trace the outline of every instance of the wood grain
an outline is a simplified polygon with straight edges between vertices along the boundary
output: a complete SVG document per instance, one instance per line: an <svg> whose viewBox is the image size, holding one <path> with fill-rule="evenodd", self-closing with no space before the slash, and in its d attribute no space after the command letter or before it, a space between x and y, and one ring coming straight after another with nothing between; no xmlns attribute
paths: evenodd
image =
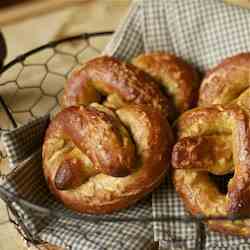
<svg viewBox="0 0 250 250"><path fill-rule="evenodd" d="M250 0L223 0L227 3L237 5L241 7L248 8L250 9Z"/></svg>
<svg viewBox="0 0 250 250"><path fill-rule="evenodd" d="M46 14L53 11L70 6L73 6L89 0L70 0L72 1L66 0L46 0L40 1L34 0L32 1L25 1L21 4L14 5L6 8L0 9L0 26L8 25L17 22L22 21L29 18L36 17L40 15Z"/></svg>

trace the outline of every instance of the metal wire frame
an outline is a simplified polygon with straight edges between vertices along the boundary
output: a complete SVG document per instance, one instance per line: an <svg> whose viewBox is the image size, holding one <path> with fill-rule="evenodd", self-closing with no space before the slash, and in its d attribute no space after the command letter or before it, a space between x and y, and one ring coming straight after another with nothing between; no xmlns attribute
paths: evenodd
<svg viewBox="0 0 250 250"><path fill-rule="evenodd" d="M186 223L201 222L205 222L213 220L214 221L222 221L229 220L234 221L238 220L249 219L250 216L245 214L234 214L226 216L206 216L202 215L190 216L163 216L159 217L155 216L147 217L120 217L118 218L114 216L109 216L109 217L98 215L88 215L76 213L74 214L65 212L55 211L49 209L32 203L19 196L19 198L6 189L0 186L0 197L7 202L11 201L11 203L15 202L15 203L28 210L32 211L37 214L38 217L51 217L58 218L63 217L83 220L87 222L97 222L101 220L105 222L113 222L111 223L120 222L141 222L145 223L150 222L178 222L178 221Z"/></svg>
<svg viewBox="0 0 250 250"><path fill-rule="evenodd" d="M34 54L38 52L42 51L46 49L54 48L58 45L68 42L78 41L82 40L87 42L89 38L96 37L100 37L109 35L113 34L113 31L106 31L102 32L88 33L84 33L74 36L65 38L51 42L36 48L15 58L15 59L10 62L2 67L0 67L0 76L9 69L19 63L24 63L25 59ZM22 238L27 244L40 249L37 244L44 243L38 239L34 239L34 237L30 234L28 229L23 222L19 215L15 210L12 204L13 202L11 199L12 194L5 196L3 189L0 193L0 197L5 201L6 205L6 209L9 220L0 222L0 226L4 225L9 222L13 224L18 232ZM3 98L0 94L0 105L8 118L13 128L15 128L19 125L14 117L12 112ZM0 160L7 158L6 153L0 150ZM0 128L0 133L7 129L3 128ZM0 177L4 176L0 172Z"/></svg>
<svg viewBox="0 0 250 250"><path fill-rule="evenodd" d="M42 243L41 240L32 236L13 206L14 203L34 214L34 216L41 217L48 217L59 218L61 217L79 220L83 220L87 222L97 222L101 220L104 222L115 223L127 222L131 223L166 222L196 223L197 227L197 236L196 249L202 250L205 246L205 231L203 222L214 220L221 221L227 220L236 221L234 220L250 219L250 215L213 216L198 215L194 216L189 215L185 216L165 216L157 217L153 216L147 217L122 217L118 218L114 216L108 216L110 217L103 216L87 215L75 213L74 214L60 211L54 211L30 202L19 196L19 197L4 188L0 186L0 198L6 202L9 216L9 221L14 224L25 241L35 246L40 243ZM23 63L26 58L45 49L54 48L60 44L80 40L87 40L92 37L99 37L107 35L111 35L114 31L105 31L107 32L87 33L83 33L79 35L62 39L48 43L19 56L15 59L4 66L0 71L0 75L18 63ZM1 95L0 98L0 103L3 109L10 121L13 127L17 127L18 125L10 109ZM4 153L0 153L0 159L1 155L5 157ZM0 225L8 222L2 221ZM4 128L0 128L0 132L4 130Z"/></svg>
<svg viewBox="0 0 250 250"><path fill-rule="evenodd" d="M26 58L34 54L43 50L51 48L55 48L58 45L63 43L76 41L81 39L85 41L92 37L101 37L106 35L110 35L114 32L112 31L107 31L103 32L89 33L84 33L75 36L69 37L48 43L25 53L17 57L12 61L7 64L0 69L0 75L7 71L10 68L15 65L19 63L23 63ZM0 104L1 104L9 119L13 127L17 127L17 123L15 119L10 111L10 109L0 94Z"/></svg>

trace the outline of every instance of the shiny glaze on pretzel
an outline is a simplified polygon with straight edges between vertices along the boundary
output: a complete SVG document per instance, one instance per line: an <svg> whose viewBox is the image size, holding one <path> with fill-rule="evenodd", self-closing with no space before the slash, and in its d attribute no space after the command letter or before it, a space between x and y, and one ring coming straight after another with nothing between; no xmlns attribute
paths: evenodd
<svg viewBox="0 0 250 250"><path fill-rule="evenodd" d="M154 52L150 53L142 54L132 60L133 64L150 75L164 90L164 91L167 96L171 100L177 114L180 114L187 110L196 105L197 98L198 94L199 80L197 73L193 68L180 58L176 57L175 55L164 52Z"/></svg>
<svg viewBox="0 0 250 250"><path fill-rule="evenodd" d="M242 107L249 115L250 113L250 53L240 53L224 60L215 67L209 71L207 73L201 85L199 92L199 97L198 106L208 106L214 104L230 104L235 103Z"/></svg>
<svg viewBox="0 0 250 250"><path fill-rule="evenodd" d="M63 99L63 106L66 107L78 105L87 105L93 102L101 102L106 106L115 109L122 107L128 104L139 104L152 106L152 108L159 110L171 120L173 120L174 114L174 110L168 100L161 91L159 87L147 74L130 64L122 62L120 60L107 56L102 56L91 60L81 67L71 75L65 87ZM106 99L103 101L103 96Z"/></svg>
<svg viewBox="0 0 250 250"><path fill-rule="evenodd" d="M60 112L51 122L47 131L43 147L43 170L50 189L66 206L80 212L97 213L109 213L127 207L143 197L154 189L163 179L168 169L173 139L171 129L165 116L158 110L146 105L128 105L115 111L97 103L84 107L69 107Z"/></svg>
<svg viewBox="0 0 250 250"><path fill-rule="evenodd" d="M196 108L186 112L179 118L176 125L178 136L178 140L174 147L172 154L173 176L174 183L176 188L188 210L193 214L202 214L208 216L223 216L236 213L239 214L250 213L250 127L249 116L241 109L236 105L212 105L214 106ZM240 221L209 221L208 224L211 229L228 234L232 234L250 237L250 224L249 220L242 220ZM225 194L221 192L209 176L209 172L215 175L224 175L228 173L234 173L228 184L227 193Z"/></svg>

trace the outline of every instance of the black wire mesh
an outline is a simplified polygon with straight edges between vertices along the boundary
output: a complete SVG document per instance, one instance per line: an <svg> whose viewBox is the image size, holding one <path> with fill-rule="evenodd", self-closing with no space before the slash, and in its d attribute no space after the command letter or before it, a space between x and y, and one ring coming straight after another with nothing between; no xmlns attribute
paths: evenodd
<svg viewBox="0 0 250 250"><path fill-rule="evenodd" d="M47 44L22 55L3 67L0 71L1 76L0 81L0 92L2 97L0 101L12 125L15 126L32 118L35 118L49 112L56 112L60 99L62 93L63 87L68 75L78 66L85 61L101 53L101 49L106 41L102 38L111 35L113 31L88 34L87 33L53 42ZM42 110L38 108L44 105L42 104L47 104Z"/></svg>
<svg viewBox="0 0 250 250"><path fill-rule="evenodd" d="M64 84L69 74L83 62L99 54L107 40L103 39L104 37L108 38L113 32L108 30L107 32L91 33L85 33L72 37L49 43L20 56L3 67L0 71L0 102L1 106L0 113L2 117L1 131L14 127L47 113L55 114L59 109L60 99ZM231 220L250 219L249 215L239 215L211 217L199 216L183 216L175 217L171 216L157 217L128 217L118 218L115 216L102 216L86 215L68 212L55 211L30 202L21 197L16 196L8 190L0 186L0 197L4 200L7 205L8 221L0 221L0 226L10 222L16 226L16 228L26 242L35 246L39 243L42 243L40 239L33 236L25 225L24 220L16 211L15 204L17 204L24 209L28 210L36 217L49 217L58 218L62 217L93 222L103 221L113 223L127 222L132 223L137 222L144 223L161 221L172 222L180 221L184 223L196 223L197 227L197 238L196 249L204 249L205 231L203 222L211 220ZM2 148L0 148L0 160L6 160L6 154ZM65 245L70 249L72 248L65 241ZM0 177L5 175L0 173Z"/></svg>

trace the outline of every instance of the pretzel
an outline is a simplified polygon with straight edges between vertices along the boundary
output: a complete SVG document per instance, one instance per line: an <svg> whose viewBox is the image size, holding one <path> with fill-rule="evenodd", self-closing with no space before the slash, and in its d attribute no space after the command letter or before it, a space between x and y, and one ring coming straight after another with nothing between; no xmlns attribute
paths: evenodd
<svg viewBox="0 0 250 250"><path fill-rule="evenodd" d="M250 88L249 90L250 82L250 53L240 53L242 54L235 55L222 61L220 64L209 71L202 82L199 93L199 97L198 106L208 106L214 104L229 104L236 103L242 108L250 115Z"/></svg>
<svg viewBox="0 0 250 250"><path fill-rule="evenodd" d="M106 56L102 56L89 61L78 70L71 75L66 85L62 102L62 106L65 107L80 105L87 105L94 102L102 103L106 106L115 109L126 106L128 104L139 104L148 105L159 110L171 120L174 118L174 111L170 103L161 91L158 85L146 74L134 66L120 61L114 58Z"/></svg>
<svg viewBox="0 0 250 250"><path fill-rule="evenodd" d="M185 112L179 119L176 125L178 136L178 140L174 147L172 154L173 176L174 184L188 210L193 214L202 214L206 216L225 216L233 214L242 214L250 212L250 125L248 115L236 105L215 105L208 107L201 107ZM225 233L250 237L250 220L230 221L220 221L210 220L207 224L211 229ZM226 192L219 189L211 177L211 174L222 177L230 173L234 173L228 184Z"/></svg>
<svg viewBox="0 0 250 250"><path fill-rule="evenodd" d="M172 102L174 108L177 114L180 114L194 106L196 103L198 94L199 80L197 72L189 65L181 59L171 54L163 52L156 52L152 53L148 53L140 55L132 60L133 64L150 75L159 85L163 87L165 93Z"/></svg>
<svg viewBox="0 0 250 250"><path fill-rule="evenodd" d="M159 185L168 169L168 164L170 160L171 148L173 140L172 133L167 120L160 110L151 106L130 104L115 110L96 103L85 106L75 107L69 107L60 112L52 121L47 130L43 147L43 169L49 188L66 206L79 212L96 213L109 213L127 207L143 197Z"/></svg>

